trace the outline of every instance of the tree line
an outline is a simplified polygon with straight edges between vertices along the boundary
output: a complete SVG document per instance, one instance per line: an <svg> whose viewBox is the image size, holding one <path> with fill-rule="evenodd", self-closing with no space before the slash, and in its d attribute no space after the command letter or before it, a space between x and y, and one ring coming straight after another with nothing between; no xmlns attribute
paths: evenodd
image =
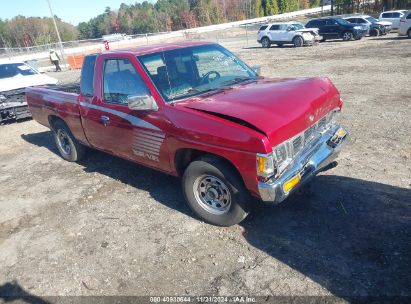
<svg viewBox="0 0 411 304"><path fill-rule="evenodd" d="M63 41L82 39L100 38L104 35L113 33L140 34L170 31L260 17L320 6L322 0L158 0L154 3L145 1L129 5L122 3L119 8L113 9L107 7L104 12L86 22L81 22L76 27L56 17L61 37ZM25 47L51 43L57 41L52 18L28 17L18 16L8 20L0 20L0 48L11 47ZM377 12L397 8L411 8L411 0L333 0L334 4L340 8L337 13L346 13L363 12L365 3L372 3L371 7L367 12ZM326 4L331 0L325 0Z"/></svg>
<svg viewBox="0 0 411 304"><path fill-rule="evenodd" d="M0 19L0 48L25 47L54 43L58 41L52 18L46 18L17 16L9 20L4 20ZM67 41L78 39L79 33L77 27L63 21L55 15L56 22L58 26L60 35L62 40Z"/></svg>
<svg viewBox="0 0 411 304"><path fill-rule="evenodd" d="M147 1L130 5L125 4L121 4L118 10L113 10L107 7L104 13L97 16L87 22L83 22L78 25L79 34L81 39L94 38L98 38L106 34L119 32L129 34L137 34L153 32L161 32L177 30L226 22L241 20L277 14L281 12L287 12L319 6L321 0L158 0L155 4Z"/></svg>

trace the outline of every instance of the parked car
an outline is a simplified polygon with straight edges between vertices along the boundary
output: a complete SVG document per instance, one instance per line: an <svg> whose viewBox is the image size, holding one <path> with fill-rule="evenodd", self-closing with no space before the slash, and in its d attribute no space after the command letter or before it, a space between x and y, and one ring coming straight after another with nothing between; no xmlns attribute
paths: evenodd
<svg viewBox="0 0 411 304"><path fill-rule="evenodd" d="M400 25L398 30L398 34L401 35L407 35L409 39L410 37L411 39L411 11L407 11L404 15L400 21Z"/></svg>
<svg viewBox="0 0 411 304"><path fill-rule="evenodd" d="M7 61L0 64L0 123L9 120L18 120L31 117L25 97L25 88L30 86L52 84L57 84L57 79L41 74L35 69L23 62Z"/></svg>
<svg viewBox="0 0 411 304"><path fill-rule="evenodd" d="M346 141L347 131L336 122L335 114L340 111L343 103L337 90L328 78L273 79L260 77L240 59L218 44L201 42L183 42L170 44L146 46L85 56L78 94L44 88L28 88L26 94L30 109L35 120L51 129L61 156L68 161L77 161L85 156L86 147L98 149L169 174L182 177L183 192L188 205L197 216L210 223L225 226L236 224L245 218L253 201L250 197L254 196L268 203L278 203L283 201L299 186L318 173L334 165L333 160Z"/></svg>
<svg viewBox="0 0 411 304"><path fill-rule="evenodd" d="M125 40L129 40L132 38L126 34L116 33L113 34L103 35L102 38L103 41L112 42Z"/></svg>
<svg viewBox="0 0 411 304"><path fill-rule="evenodd" d="M281 47L285 44L291 44L295 47L300 47L304 45L311 45L321 40L323 38L318 35L318 29L306 29L302 23L298 22L288 22L284 23L278 23L263 25L258 32L258 42L261 43L263 48L269 48L272 44L276 44Z"/></svg>
<svg viewBox="0 0 411 304"><path fill-rule="evenodd" d="M328 39L343 39L344 41L348 41L353 39L358 40L365 36L369 28L358 25L352 24L344 19L335 17L327 17L325 18L319 18L310 20L306 25L306 28L319 28L319 33L323 38L322 42Z"/></svg>
<svg viewBox="0 0 411 304"><path fill-rule="evenodd" d="M392 23L392 29L398 29L400 24L400 19L404 16L405 12L408 12L405 10L393 10L395 11L390 11L382 12L379 17L379 20L382 21L387 21Z"/></svg>
<svg viewBox="0 0 411 304"><path fill-rule="evenodd" d="M368 25L370 29L369 30L369 34L370 36L374 36L385 35L391 31L392 26L391 22L383 21L379 21L379 20L367 15L356 15L352 16L348 16L343 18L351 23L359 25Z"/></svg>

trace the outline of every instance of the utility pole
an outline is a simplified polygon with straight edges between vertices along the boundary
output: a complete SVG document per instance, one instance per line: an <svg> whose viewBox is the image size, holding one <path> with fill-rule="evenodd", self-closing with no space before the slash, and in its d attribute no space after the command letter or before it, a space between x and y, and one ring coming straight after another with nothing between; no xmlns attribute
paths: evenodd
<svg viewBox="0 0 411 304"><path fill-rule="evenodd" d="M60 36L57 25L52 8L50 2L50 0L47 0L51 16L52 17L55 28L59 42L60 51L62 56L64 66L66 66L66 64L64 50Z"/></svg>

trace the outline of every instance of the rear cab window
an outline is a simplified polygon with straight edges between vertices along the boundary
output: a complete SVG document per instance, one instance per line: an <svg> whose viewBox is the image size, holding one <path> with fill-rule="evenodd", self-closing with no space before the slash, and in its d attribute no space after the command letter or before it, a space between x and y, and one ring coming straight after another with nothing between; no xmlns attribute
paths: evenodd
<svg viewBox="0 0 411 304"><path fill-rule="evenodd" d="M97 54L92 54L94 55L89 55L84 58L83 67L81 72L80 91L82 96L91 97L93 97L94 91L93 85L94 81L94 73Z"/></svg>
<svg viewBox="0 0 411 304"><path fill-rule="evenodd" d="M409 15L405 18L408 20L411 19L411 12L407 14Z"/></svg>
<svg viewBox="0 0 411 304"><path fill-rule="evenodd" d="M137 96L150 95L149 91L141 77L129 60L121 58L122 59L106 59L104 63L103 82L103 92L104 102L124 105L128 105L128 97L133 96Z"/></svg>
<svg viewBox="0 0 411 304"><path fill-rule="evenodd" d="M382 16L382 18L392 18L393 14L391 13L383 13Z"/></svg>
<svg viewBox="0 0 411 304"><path fill-rule="evenodd" d="M259 31L264 31L268 26L269 25L264 25L260 27Z"/></svg>

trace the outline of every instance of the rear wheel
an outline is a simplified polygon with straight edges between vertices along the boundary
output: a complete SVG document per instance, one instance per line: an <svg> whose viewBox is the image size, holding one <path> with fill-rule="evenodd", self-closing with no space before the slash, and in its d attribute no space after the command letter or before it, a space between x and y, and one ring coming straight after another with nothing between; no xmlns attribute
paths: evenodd
<svg viewBox="0 0 411 304"><path fill-rule="evenodd" d="M300 36L296 36L295 38L294 36L293 43L294 47L302 47L304 43L304 41L302 37Z"/></svg>
<svg viewBox="0 0 411 304"><path fill-rule="evenodd" d="M345 41L349 41L353 39L353 35L352 32L347 31L343 33L342 38Z"/></svg>
<svg viewBox="0 0 411 304"><path fill-rule="evenodd" d="M86 147L81 144L75 139L70 130L64 122L59 120L54 123L53 127L53 131L54 137L56 144L61 156L66 160L72 162L78 161L84 158L86 153Z"/></svg>
<svg viewBox="0 0 411 304"><path fill-rule="evenodd" d="M271 44L271 42L268 37L264 37L261 42L262 42L262 47L265 48L270 48Z"/></svg>
<svg viewBox="0 0 411 304"><path fill-rule="evenodd" d="M237 173L225 161L212 157L207 157L195 161L190 164L185 171L182 182L183 186L183 191L188 205L195 214L205 221L212 224L222 226L229 226L234 225L242 221L248 214L246 207L249 198L248 193Z"/></svg>

